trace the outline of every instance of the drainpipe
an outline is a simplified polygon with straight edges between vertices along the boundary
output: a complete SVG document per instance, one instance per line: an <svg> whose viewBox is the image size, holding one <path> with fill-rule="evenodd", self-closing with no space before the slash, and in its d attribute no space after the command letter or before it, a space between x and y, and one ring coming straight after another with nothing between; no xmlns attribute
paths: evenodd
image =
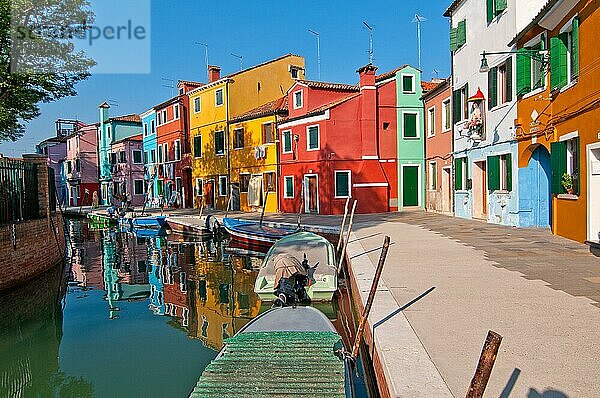
<svg viewBox="0 0 600 398"><path fill-rule="evenodd" d="M229 105L229 85L230 81L229 78L226 82L225 90L226 100L226 125L225 132L226 142L225 142L227 157L227 188L229 192L231 189L231 168L230 164L231 162L230 155L230 137L229 127L230 123L229 118L229 114L230 110ZM227 205L229 207L229 201ZM217 183L218 185L218 178Z"/></svg>
<svg viewBox="0 0 600 398"><path fill-rule="evenodd" d="M274 113L274 120L275 118L274 127L277 138L275 143L276 145L276 184L277 194L276 198L277 202L277 212L280 212L280 197L281 189L283 189L283 184L280 186L279 182L281 175L280 155L281 143L281 138L279 134L278 125L278 115L276 110Z"/></svg>
<svg viewBox="0 0 600 398"><path fill-rule="evenodd" d="M451 210L454 216L456 216L456 209L455 202L456 204L455 189L455 163L454 159L455 141L454 137L455 129L454 113L453 109L455 105L454 104L454 97L453 93L454 87L454 68L453 61L454 55L451 50L451 72L450 81L451 105L451 112L452 116L451 131L452 136L451 145L451 183L449 188L452 194L451 197ZM450 30L452 27L452 13L450 19Z"/></svg>

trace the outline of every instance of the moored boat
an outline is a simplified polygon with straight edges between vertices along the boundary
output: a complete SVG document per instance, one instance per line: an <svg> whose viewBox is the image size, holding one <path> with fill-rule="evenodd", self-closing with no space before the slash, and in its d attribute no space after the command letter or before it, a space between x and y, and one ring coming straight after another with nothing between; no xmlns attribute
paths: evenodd
<svg viewBox="0 0 600 398"><path fill-rule="evenodd" d="M332 244L324 238L311 232L300 231L285 237L276 242L267 253L264 259L256 281L254 290L263 301L274 301L277 297L275 293L281 288L280 281L294 274L296 268L299 274L303 273L298 264L304 268L307 281L305 289L308 296L312 301L331 301L337 289L337 270L335 258L335 250Z"/></svg>
<svg viewBox="0 0 600 398"><path fill-rule="evenodd" d="M325 315L311 307L282 307L269 310L250 322L232 338L226 340L225 345L214 360L206 367L190 396L194 398L208 397L288 396L351 397L351 389L347 362L342 360L343 344L340 336Z"/></svg>
<svg viewBox="0 0 600 398"><path fill-rule="evenodd" d="M160 229L166 225L166 216L137 216L132 214L128 214L121 218L121 224L128 225L134 228L153 228Z"/></svg>
<svg viewBox="0 0 600 398"><path fill-rule="evenodd" d="M231 237L233 239L256 251L267 250L276 242L283 237L290 235L298 231L298 228L294 226L287 227L283 226L276 227L264 225L254 221L235 219L227 217L223 219L223 226Z"/></svg>

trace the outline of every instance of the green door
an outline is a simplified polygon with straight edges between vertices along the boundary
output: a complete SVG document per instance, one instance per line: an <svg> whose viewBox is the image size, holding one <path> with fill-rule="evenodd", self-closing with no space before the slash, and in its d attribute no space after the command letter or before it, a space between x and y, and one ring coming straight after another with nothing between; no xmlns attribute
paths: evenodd
<svg viewBox="0 0 600 398"><path fill-rule="evenodd" d="M419 186L418 182L419 170L418 166L403 166L403 174L402 172L403 180L403 206L419 206L418 192Z"/></svg>

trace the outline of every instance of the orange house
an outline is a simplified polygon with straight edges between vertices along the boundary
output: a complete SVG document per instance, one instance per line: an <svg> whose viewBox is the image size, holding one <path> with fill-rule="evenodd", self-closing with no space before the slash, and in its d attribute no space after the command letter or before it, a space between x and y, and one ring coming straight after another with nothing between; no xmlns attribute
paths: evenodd
<svg viewBox="0 0 600 398"><path fill-rule="evenodd" d="M525 29L514 38L518 48L517 67L518 116L515 122L515 131L519 146L520 207L531 209L531 226L550 225L553 233L578 241L598 244L600 229L600 122L600 69L594 66L600 58L600 48L595 41L600 34L600 0L563 1L551 0Z"/></svg>

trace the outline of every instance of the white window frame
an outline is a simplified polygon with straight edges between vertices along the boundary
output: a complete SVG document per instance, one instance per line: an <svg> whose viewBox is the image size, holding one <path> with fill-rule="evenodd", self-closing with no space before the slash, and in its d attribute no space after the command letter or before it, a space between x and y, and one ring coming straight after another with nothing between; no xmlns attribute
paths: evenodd
<svg viewBox="0 0 600 398"><path fill-rule="evenodd" d="M351 198L352 196L352 174L351 170L335 170L334 173L334 198ZM337 174L340 173L344 173L348 175L348 196L339 196L337 193Z"/></svg>
<svg viewBox="0 0 600 398"><path fill-rule="evenodd" d="M192 137L193 152L193 155L195 159L199 159L202 158L203 152L203 142L202 134L198 134ZM195 139L196 137L200 137L200 145L201 151L199 157L196 153L195 150Z"/></svg>
<svg viewBox="0 0 600 398"><path fill-rule="evenodd" d="M141 150L137 149L133 149L132 152L132 164L143 164L143 152ZM136 152L140 152L140 154L141 162L135 162L135 157L134 153Z"/></svg>
<svg viewBox="0 0 600 398"><path fill-rule="evenodd" d="M434 105L434 106L429 108L427 111L427 118L428 122L427 131L427 137L431 137L435 136L435 120L436 106ZM431 116L433 116L433 120L431 120Z"/></svg>
<svg viewBox="0 0 600 398"><path fill-rule="evenodd" d="M219 193L219 197L227 197L228 195L228 185L227 176L219 176L218 179L218 185ZM225 180L225 190L224 194L221 190L222 186L221 185L221 181Z"/></svg>
<svg viewBox="0 0 600 398"><path fill-rule="evenodd" d="M112 140L111 136L112 132L111 129L111 125L108 125L107 128L107 134L108 140Z"/></svg>
<svg viewBox="0 0 600 398"><path fill-rule="evenodd" d="M401 73L401 77L402 93L405 94L415 94L416 92L416 77L414 74L410 73ZM404 77L407 76L408 76L412 78L412 91L408 91L404 90Z"/></svg>
<svg viewBox="0 0 600 398"><path fill-rule="evenodd" d="M215 90L215 107L219 107L224 105L223 88L222 88ZM219 91L221 94L221 104L218 103L218 95Z"/></svg>
<svg viewBox="0 0 600 398"><path fill-rule="evenodd" d="M156 163L156 149L151 149L150 152L150 159L149 157L150 162L148 163L152 164Z"/></svg>
<svg viewBox="0 0 600 398"><path fill-rule="evenodd" d="M296 90L298 91L294 91L292 96L293 102L293 108L296 109L301 109L303 106L303 90ZM300 102L300 104L298 105L296 104L296 100L297 94L299 94Z"/></svg>
<svg viewBox="0 0 600 398"><path fill-rule="evenodd" d="M134 179L133 184L133 195L140 196L140 195L144 195L144 180L142 179ZM140 193L136 193L136 182L141 182L142 188L142 192Z"/></svg>
<svg viewBox="0 0 600 398"><path fill-rule="evenodd" d="M282 132L282 153L285 154L293 153L293 139L292 130L285 130L283 131ZM290 150L288 151L285 150L285 147L286 133L289 137L290 143Z"/></svg>
<svg viewBox="0 0 600 398"><path fill-rule="evenodd" d="M163 119L163 124L166 124L168 121L168 114L166 109L164 109L163 111L162 109Z"/></svg>
<svg viewBox="0 0 600 398"><path fill-rule="evenodd" d="M294 176L284 176L284 183L283 192L284 196L282 196L286 199L290 199L294 198L295 194L295 189ZM292 196L288 195L287 188L287 180L290 179L291 179L292 183L292 190L291 195Z"/></svg>
<svg viewBox="0 0 600 398"><path fill-rule="evenodd" d="M310 125L306 127L306 137L307 141L306 145L307 151L316 151L320 150L320 125L316 124L317 125ZM310 128L314 128L312 127L316 127L318 136L317 148L310 148Z"/></svg>
<svg viewBox="0 0 600 398"><path fill-rule="evenodd" d="M181 160L181 143L180 139L178 139L174 141L174 160L177 161Z"/></svg>
<svg viewBox="0 0 600 398"><path fill-rule="evenodd" d="M196 114L201 112L201 96L198 96L193 99L194 111L195 115Z"/></svg>
<svg viewBox="0 0 600 398"><path fill-rule="evenodd" d="M451 130L452 126L452 110L451 97L449 97L442 101L442 132L447 132ZM446 116L446 106L448 107L449 111L449 117ZM445 128L447 124L448 128Z"/></svg>
<svg viewBox="0 0 600 398"><path fill-rule="evenodd" d="M504 153L506 154L500 154L499 157L499 191L507 192L508 191L507 182L507 168L513 166L507 164L507 158L508 153Z"/></svg>
<svg viewBox="0 0 600 398"><path fill-rule="evenodd" d="M419 123L419 112L417 111L402 111L402 138L405 140L417 140L421 138L421 133ZM405 122L404 115L406 114L413 114L417 116L415 121L416 125L416 137L406 137L405 134L406 129L405 128Z"/></svg>
<svg viewBox="0 0 600 398"><path fill-rule="evenodd" d="M236 150L240 150L244 148L245 146L245 142L242 142L243 145L238 147L237 145L236 147L236 134L240 129L242 132L242 141L245 141L244 132L244 127L238 127L233 129L234 137L233 144L234 142L233 149Z"/></svg>
<svg viewBox="0 0 600 398"><path fill-rule="evenodd" d="M437 162L435 161L429 161L428 164L428 178L429 176L427 183L429 192L430 191L436 191L437 189L437 185L438 181L437 176ZM436 183L434 187L432 183L433 181L432 176L435 171L435 181Z"/></svg>
<svg viewBox="0 0 600 398"><path fill-rule="evenodd" d="M148 136L148 124L146 121L144 124L144 137Z"/></svg>
<svg viewBox="0 0 600 398"><path fill-rule="evenodd" d="M573 38L572 37L572 28L573 20L579 15L576 14L566 22L561 28L559 32L560 34L565 33L569 33L567 47L566 59L567 71L567 84L560 90L563 91L570 87L577 82L577 79L572 79L572 70L571 59Z"/></svg>
<svg viewBox="0 0 600 398"><path fill-rule="evenodd" d="M150 135L151 135L156 133L156 124L155 120L151 120L151 130Z"/></svg>
<svg viewBox="0 0 600 398"><path fill-rule="evenodd" d="M214 146L216 156L225 156L226 151L225 147L226 143L226 139L225 132L224 130L218 130L214 132L214 138L215 148ZM219 132L223 133L223 151L220 153L217 152L216 147L216 134Z"/></svg>
<svg viewBox="0 0 600 398"><path fill-rule="evenodd" d="M196 178L195 181L195 196L198 197L202 197L203 195L203 179L201 178ZM200 187L199 191L198 189L198 184Z"/></svg>
<svg viewBox="0 0 600 398"><path fill-rule="evenodd" d="M173 115L174 119L172 120L176 120L180 119L180 108L179 104L174 104L173 107Z"/></svg>

